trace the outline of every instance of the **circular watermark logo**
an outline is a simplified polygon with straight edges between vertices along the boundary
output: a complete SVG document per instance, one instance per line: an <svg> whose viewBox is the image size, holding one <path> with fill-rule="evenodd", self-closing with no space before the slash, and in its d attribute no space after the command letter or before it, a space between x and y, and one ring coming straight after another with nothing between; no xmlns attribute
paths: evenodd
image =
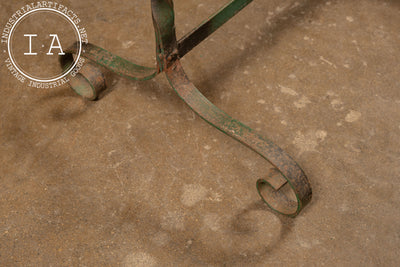
<svg viewBox="0 0 400 267"><path fill-rule="evenodd" d="M3 46L3 53L6 57L5 64L9 71L16 79L22 83L27 83L29 86L39 88L52 88L69 82L68 74L76 74L84 63L82 44L88 44L87 34L85 28L80 25L81 21L75 12L67 7L56 2L44 1L39 1L28 4L22 7L13 14L8 20L1 34L0 42ZM59 63L59 57L66 56L65 52L67 48L76 50L74 58L69 65L61 69ZM77 47L69 47L72 44Z"/></svg>

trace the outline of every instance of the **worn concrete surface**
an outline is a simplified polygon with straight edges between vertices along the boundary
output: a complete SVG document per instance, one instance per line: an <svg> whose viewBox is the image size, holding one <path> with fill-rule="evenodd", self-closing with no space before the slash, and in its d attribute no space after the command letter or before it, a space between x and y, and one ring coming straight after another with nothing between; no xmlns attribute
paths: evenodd
<svg viewBox="0 0 400 267"><path fill-rule="evenodd" d="M313 187L313 200L297 218L291 219L275 215L261 202L256 192L255 183L270 166L250 150L211 127L192 112L171 89L163 74L148 82L135 82L116 77L110 92L97 102L84 102L66 86L53 89L37 89L21 85L5 68L3 54L0 73L0 266L221 266L309 266L398 266L400 262L400 196L400 90L400 2L385 0L292 1L256 0L251 5L184 58L183 64L189 76L205 95L218 106L274 141L295 158L307 173ZM89 34L89 41L131 60L152 66L154 61L154 38L148 1L111 1L61 1L79 15ZM226 1L221 0L175 0L177 32L180 37ZM2 1L0 11L1 24L27 1Z"/></svg>

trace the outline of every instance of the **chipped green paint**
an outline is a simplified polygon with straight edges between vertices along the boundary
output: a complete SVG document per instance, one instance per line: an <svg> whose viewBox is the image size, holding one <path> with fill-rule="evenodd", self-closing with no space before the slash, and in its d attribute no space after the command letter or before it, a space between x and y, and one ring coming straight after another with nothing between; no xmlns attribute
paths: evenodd
<svg viewBox="0 0 400 267"><path fill-rule="evenodd" d="M230 116L210 102L190 81L183 70L179 60L176 60L165 72L171 85L180 97L202 118L210 124L253 150L273 165L275 169L275 174L265 179L258 180L256 185L259 193L262 198L271 208L279 213L293 217L297 215L302 209L311 199L311 187L306 176L303 171L295 161L286 153L271 141L257 134L250 128ZM267 187L271 188L268 197L262 192ZM289 187L291 195L286 192Z"/></svg>
<svg viewBox="0 0 400 267"><path fill-rule="evenodd" d="M186 75L180 63L180 59L188 52L231 18L253 0L233 0L178 41L176 40L173 4L173 0L151 0L152 16L156 40L156 52L157 68L151 68L140 66L113 54L104 49L91 44L84 45L85 52L82 56L88 58L93 62L129 79L140 80L147 80L164 71L170 84L181 98L187 103L189 107L207 122L214 127L252 149L274 166L273 172L265 179L259 179L256 184L260 196L271 208L279 213L293 217L297 215L311 199L312 195L311 187L305 174L296 162L286 153L271 141L257 134L249 127L225 113L208 100L190 81ZM99 68L90 63L88 68L82 68L81 72L70 83L77 93L82 95L88 99L95 99L99 93L106 85L104 76ZM75 51L72 47L67 52L66 56L59 58L63 69L72 63Z"/></svg>

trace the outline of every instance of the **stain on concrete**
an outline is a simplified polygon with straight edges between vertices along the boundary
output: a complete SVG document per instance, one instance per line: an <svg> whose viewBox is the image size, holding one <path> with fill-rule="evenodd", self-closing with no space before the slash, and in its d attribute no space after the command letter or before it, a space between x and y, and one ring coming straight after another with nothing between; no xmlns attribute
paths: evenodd
<svg viewBox="0 0 400 267"><path fill-rule="evenodd" d="M311 103L311 101L307 98L309 97L304 96L300 96L302 97L298 100L294 102L294 106L299 109L306 107L306 105Z"/></svg>
<svg viewBox="0 0 400 267"><path fill-rule="evenodd" d="M183 191L181 196L181 200L182 204L188 207L191 207L195 205L199 202L205 199L208 193L208 190L204 187L200 185L196 184L189 184L183 186Z"/></svg>
<svg viewBox="0 0 400 267"><path fill-rule="evenodd" d="M162 229L171 231L174 230L180 230L180 231L184 230L185 226L185 216L183 212L179 211L167 211L167 214L162 217L161 225Z"/></svg>
<svg viewBox="0 0 400 267"><path fill-rule="evenodd" d="M303 134L299 131L296 132L296 135L293 141L293 144L299 149L300 153L300 154L306 152L316 151L316 148L319 144L320 143L324 141L327 136L327 132L323 130L318 130L316 131L309 131L305 134Z"/></svg>
<svg viewBox="0 0 400 267"><path fill-rule="evenodd" d="M343 104L344 104L341 100L337 98L338 99L333 99L330 104L331 104L332 108L335 110L342 110L344 109Z"/></svg>
<svg viewBox="0 0 400 267"><path fill-rule="evenodd" d="M358 121L361 118L362 114L362 113L358 111L352 110L351 109L347 115L346 114L345 121L350 123Z"/></svg>
<svg viewBox="0 0 400 267"><path fill-rule="evenodd" d="M206 214L204 217L204 225L208 228L215 232L219 231L221 229L220 222L221 219L219 215L217 214Z"/></svg>
<svg viewBox="0 0 400 267"><path fill-rule="evenodd" d="M127 255L124 261L124 266L127 267L152 267L159 266L156 260L150 255L144 252L137 252Z"/></svg>
<svg viewBox="0 0 400 267"><path fill-rule="evenodd" d="M295 96L299 94L294 90L288 87L287 87L280 85L279 84L280 91L285 94L292 95L290 96Z"/></svg>

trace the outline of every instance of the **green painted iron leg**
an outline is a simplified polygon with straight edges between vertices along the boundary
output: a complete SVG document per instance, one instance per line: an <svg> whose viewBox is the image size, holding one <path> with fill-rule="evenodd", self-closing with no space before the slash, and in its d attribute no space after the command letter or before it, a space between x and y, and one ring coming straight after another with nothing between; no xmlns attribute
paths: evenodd
<svg viewBox="0 0 400 267"><path fill-rule="evenodd" d="M293 217L297 215L311 199L312 195L311 187L305 174L296 162L286 153L271 141L257 134L250 128L230 116L210 102L190 81L186 75L180 63L180 58L206 38L252 1L253 0L233 0L178 41L176 39L173 4L173 0L151 0L152 16L156 39L156 50L157 68L147 68L128 61L92 44L85 45L85 52L84 56L92 61L89 66L75 77L70 77L71 81L70 85L78 93L91 100L96 98L99 91L104 89L105 82L104 77L94 63L106 68L124 77L139 80L145 80L150 79L160 72L165 72L170 84L181 98L201 117L210 124L253 150L269 162L274 168L267 178L257 180L257 189L261 197L271 208L279 213ZM64 67L71 64L75 50L71 48L65 57L60 58L61 65Z"/></svg>

